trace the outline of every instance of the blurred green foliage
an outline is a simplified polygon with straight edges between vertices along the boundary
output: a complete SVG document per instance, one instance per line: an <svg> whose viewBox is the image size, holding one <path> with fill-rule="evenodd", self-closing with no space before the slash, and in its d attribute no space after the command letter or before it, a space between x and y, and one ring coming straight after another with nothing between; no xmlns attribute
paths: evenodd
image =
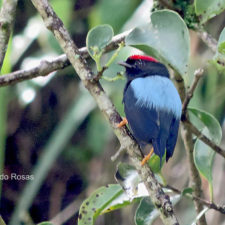
<svg viewBox="0 0 225 225"><path fill-rule="evenodd" d="M94 101L90 96L86 97L79 80L70 66L47 77L25 82L0 90L0 169L4 169L4 174L9 175L13 172L19 174L38 174L35 187L29 185L30 181L1 181L3 189L0 210L7 225L14 214L13 225L20 224L15 208L22 205L21 210L26 205L25 210L33 222L28 221L26 216L20 218L23 224L38 223L52 218L75 199L84 199L98 187L112 182L116 169L110 158L119 148L118 142L101 113L94 105ZM103 24L109 24L117 35L124 29L134 28L138 24L143 24L149 22L150 5L151 1L129 0L70 0L51 0L50 2L56 12L62 20L76 43L80 47L84 47L88 31L95 26ZM52 34L47 30L30 1L19 0L14 32L8 47L7 55L1 72L3 74L20 69L25 69L33 66L43 58L50 59L63 53ZM208 47L194 42L196 37L191 33L191 47L194 43L196 47L192 49L189 74L185 77L186 85L190 85L193 78L192 73L196 68L205 67L204 77L200 83L191 102L191 106L204 110L214 115L222 124L224 120L225 97L225 79L224 66L218 70L218 62L209 62L215 55L208 51ZM178 144L176 164L172 161L165 172L168 182L175 182L178 186L183 187L182 179L188 179L186 170L178 169L187 166L183 164L185 155L182 146ZM110 96L119 112L124 116L122 101L122 94L125 81L120 80L112 83L102 80L101 84ZM133 217L129 222L130 214L135 214L131 209L122 213L118 210L115 218L108 213L100 224L128 224L133 222ZM130 47L126 47L120 52L118 57L108 70L104 72L104 76L113 77L122 69L115 63L138 51ZM208 32L218 39L225 24L217 17L205 24ZM192 204L186 204L181 202L178 211L183 209L184 220L189 221L194 217ZM102 56L101 61L102 65L108 61L114 52ZM95 72L96 66L92 59L88 59L88 63ZM75 211L72 218L66 224L74 224ZM176 51L184 52L182 45ZM193 14L193 4L192 8L188 8ZM165 35L165 43L169 37ZM181 62L172 61L177 65ZM79 108L75 102L80 102ZM123 160L126 160L126 156L122 156ZM223 44L219 51L223 49Z"/></svg>

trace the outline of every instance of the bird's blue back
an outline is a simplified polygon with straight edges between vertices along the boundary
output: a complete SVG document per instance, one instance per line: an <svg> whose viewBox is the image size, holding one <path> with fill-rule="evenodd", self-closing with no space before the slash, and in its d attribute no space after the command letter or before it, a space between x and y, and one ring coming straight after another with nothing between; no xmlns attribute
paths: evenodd
<svg viewBox="0 0 225 225"><path fill-rule="evenodd" d="M172 156L177 138L182 107L181 101L178 93L175 87L169 78L155 75L156 76L150 76L135 78L126 85L124 92L124 99L125 113L134 136L141 146L152 143L155 152L161 159L165 152L165 147L167 150L166 159L168 160Z"/></svg>

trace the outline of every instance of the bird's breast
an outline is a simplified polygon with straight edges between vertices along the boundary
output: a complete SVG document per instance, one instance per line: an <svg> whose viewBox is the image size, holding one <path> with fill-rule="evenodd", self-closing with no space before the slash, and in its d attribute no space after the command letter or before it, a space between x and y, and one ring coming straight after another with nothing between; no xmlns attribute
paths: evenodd
<svg viewBox="0 0 225 225"><path fill-rule="evenodd" d="M180 118L182 109L182 104L178 93L174 85L170 79L157 75L153 76L152 76L141 78L137 78L133 80L130 84L132 89L134 93L135 98L137 99L136 104L141 107L147 107L154 108L157 110L164 110L170 112L171 112L178 118Z"/></svg>

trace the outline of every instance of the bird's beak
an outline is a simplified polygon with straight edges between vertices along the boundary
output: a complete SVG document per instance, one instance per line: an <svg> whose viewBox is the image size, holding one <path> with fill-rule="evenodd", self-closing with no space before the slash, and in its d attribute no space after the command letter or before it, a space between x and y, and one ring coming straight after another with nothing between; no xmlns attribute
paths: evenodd
<svg viewBox="0 0 225 225"><path fill-rule="evenodd" d="M132 66L131 65L127 63L122 61L123 62L118 62L118 64L125 67L126 68L132 68Z"/></svg>

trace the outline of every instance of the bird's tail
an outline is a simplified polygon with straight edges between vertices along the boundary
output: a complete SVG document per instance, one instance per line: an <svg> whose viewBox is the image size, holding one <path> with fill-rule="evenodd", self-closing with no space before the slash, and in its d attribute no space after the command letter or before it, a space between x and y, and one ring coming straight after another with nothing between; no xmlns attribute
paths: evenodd
<svg viewBox="0 0 225 225"><path fill-rule="evenodd" d="M160 168L162 165L162 159L165 153L166 143L167 142L163 141L164 140L159 138L155 140L152 142L152 144L154 149L154 153L160 157Z"/></svg>

